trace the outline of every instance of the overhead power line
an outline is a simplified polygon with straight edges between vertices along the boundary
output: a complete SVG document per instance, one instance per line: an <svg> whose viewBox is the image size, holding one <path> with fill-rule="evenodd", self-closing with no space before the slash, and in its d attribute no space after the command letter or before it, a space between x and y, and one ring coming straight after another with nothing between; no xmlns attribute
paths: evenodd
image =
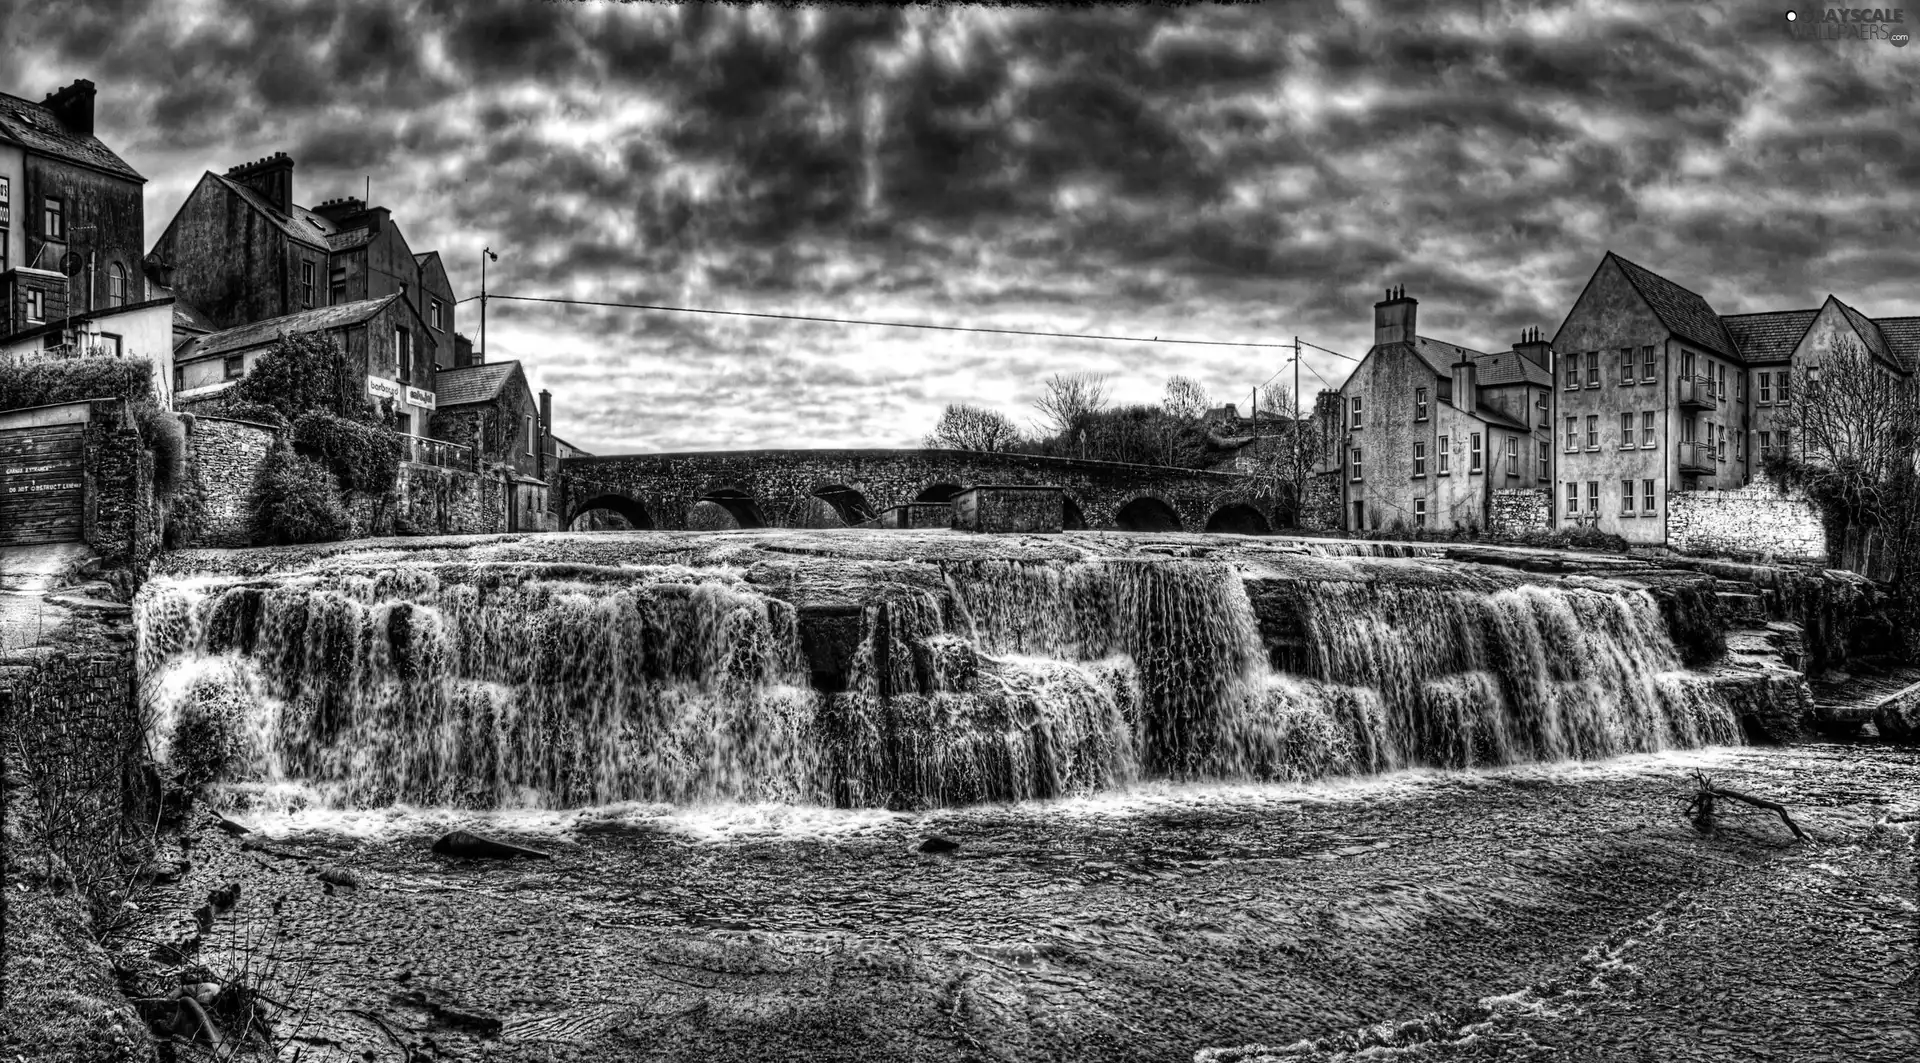
<svg viewBox="0 0 1920 1063"><path fill-rule="evenodd" d="M663 305L504 295L489 293L486 299L632 309L766 319L977 333L1102 341L1294 349L1293 343L1267 343L1203 339L1070 333L1035 330L1008 329L759 312L748 312Z"/></svg>

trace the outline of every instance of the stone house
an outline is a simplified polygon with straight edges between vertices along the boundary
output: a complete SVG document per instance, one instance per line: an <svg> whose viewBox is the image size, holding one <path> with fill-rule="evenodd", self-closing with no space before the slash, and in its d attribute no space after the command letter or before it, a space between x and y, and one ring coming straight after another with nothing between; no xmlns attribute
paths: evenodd
<svg viewBox="0 0 1920 1063"><path fill-rule="evenodd" d="M516 360L453 367L439 372L439 407L433 422L433 436L472 449L477 468L497 471L509 483L507 525L509 531L557 530L560 521L550 510L550 486L560 458L559 444L551 432L551 394L543 389L536 400L521 364Z"/></svg>
<svg viewBox="0 0 1920 1063"><path fill-rule="evenodd" d="M1551 484L1553 473L1546 416L1550 389L1547 345L1533 333L1505 353L1485 353L1417 334L1417 301L1391 289L1385 301L1375 304L1375 343L1339 390L1341 511L1343 526L1351 530L1444 530L1487 527L1496 490L1539 490Z"/></svg>
<svg viewBox="0 0 1920 1063"><path fill-rule="evenodd" d="M1910 372L1920 343L1920 318L1872 320L1831 296L1820 309L1720 316L1700 295L1608 251L1558 331L1552 345L1558 360L1554 415L1559 463L1554 511L1560 525L1590 524L1641 546L1669 544L1669 507L1680 492L1737 490L1753 482L1765 452L1788 445L1778 415L1791 401L1792 367L1814 363L1839 335L1852 333L1892 372Z"/></svg>
<svg viewBox="0 0 1920 1063"><path fill-rule="evenodd" d="M189 404L218 394L246 375L257 361L284 335L319 332L350 355L352 364L365 366L364 389L369 398L390 402L399 421L397 430L412 436L427 436L434 407L436 347L418 349L398 338L410 334L421 335L419 318L410 304L395 293L386 297L328 306L203 334L188 334L173 351L173 388L175 404Z"/></svg>

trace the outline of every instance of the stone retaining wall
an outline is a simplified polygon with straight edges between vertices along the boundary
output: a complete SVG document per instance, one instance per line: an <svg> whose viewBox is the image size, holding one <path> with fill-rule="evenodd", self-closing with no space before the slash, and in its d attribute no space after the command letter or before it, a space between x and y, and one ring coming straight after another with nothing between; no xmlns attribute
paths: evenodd
<svg viewBox="0 0 1920 1063"><path fill-rule="evenodd" d="M1552 524L1552 497L1548 491L1535 488L1496 489L1492 494L1488 530L1490 536L1503 539L1517 539L1530 534L1550 531Z"/></svg>
<svg viewBox="0 0 1920 1063"><path fill-rule="evenodd" d="M1316 473L1307 484L1306 497L1298 516L1298 527L1303 530L1321 531L1338 530L1343 526L1342 496L1339 472Z"/></svg>
<svg viewBox="0 0 1920 1063"><path fill-rule="evenodd" d="M227 418L196 416L189 434L189 455L206 497L202 524L193 545L209 547L242 547L250 544L251 533L247 502L260 466L275 440L277 432L270 426Z"/></svg>
<svg viewBox="0 0 1920 1063"><path fill-rule="evenodd" d="M1826 536L1821 514L1813 502L1798 492L1784 492L1770 480L1760 479L1738 490L1675 492L1669 497L1667 521L1668 546L1684 554L1738 558L1789 564L1826 564L1827 556Z"/></svg>
<svg viewBox="0 0 1920 1063"><path fill-rule="evenodd" d="M504 484L499 476L477 474L469 471L405 462L401 466L397 489L400 505L397 516L398 530L419 534L476 534L504 531L506 522Z"/></svg>

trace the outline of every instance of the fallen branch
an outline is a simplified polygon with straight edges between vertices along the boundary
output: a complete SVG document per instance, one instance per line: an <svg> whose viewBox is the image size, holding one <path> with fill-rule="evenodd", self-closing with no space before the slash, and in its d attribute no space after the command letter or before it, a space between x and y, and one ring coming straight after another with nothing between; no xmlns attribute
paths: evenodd
<svg viewBox="0 0 1920 1063"><path fill-rule="evenodd" d="M1715 801L1722 798L1740 802L1777 813L1782 821L1797 839L1808 840L1808 836L1792 819L1786 806L1780 803L1756 797L1715 785L1710 776L1696 769L1694 776L1698 788L1686 807L1685 813L1702 833L1711 833L1715 826Z"/></svg>

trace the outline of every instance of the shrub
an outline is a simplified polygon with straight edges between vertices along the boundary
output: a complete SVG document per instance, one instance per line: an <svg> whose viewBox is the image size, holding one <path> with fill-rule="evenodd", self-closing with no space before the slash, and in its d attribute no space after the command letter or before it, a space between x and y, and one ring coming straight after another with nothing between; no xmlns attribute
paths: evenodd
<svg viewBox="0 0 1920 1063"><path fill-rule="evenodd" d="M87 357L61 360L40 360L18 363L0 362L0 409L14 409L100 398L119 398L136 405L153 403L151 368L145 360L104 357Z"/></svg>
<svg viewBox="0 0 1920 1063"><path fill-rule="evenodd" d="M196 680L181 704L167 745L167 763L175 785L189 792L221 778L242 765L248 748L247 728L252 699L237 676L230 674L211 674Z"/></svg>
<svg viewBox="0 0 1920 1063"><path fill-rule="evenodd" d="M372 419L371 405L361 390L364 372L353 364L346 351L318 333L285 335L269 349L229 391L234 401L271 407L280 412L282 421L293 421L308 410L318 409L362 420Z"/></svg>
<svg viewBox="0 0 1920 1063"><path fill-rule="evenodd" d="M186 428L180 417L152 405L140 405L133 410L135 423L146 447L154 455L154 490L157 497L168 501L185 487L189 478Z"/></svg>
<svg viewBox="0 0 1920 1063"><path fill-rule="evenodd" d="M248 504L255 543L269 545L334 541L344 536L351 525L339 497L339 485L334 475L325 465L294 453L290 446L279 444L268 453L256 478Z"/></svg>
<svg viewBox="0 0 1920 1063"><path fill-rule="evenodd" d="M381 496L392 489L396 481L402 450L399 436L390 430L315 409L304 412L293 422L292 439L296 452L321 462L332 471L343 489L370 496Z"/></svg>

